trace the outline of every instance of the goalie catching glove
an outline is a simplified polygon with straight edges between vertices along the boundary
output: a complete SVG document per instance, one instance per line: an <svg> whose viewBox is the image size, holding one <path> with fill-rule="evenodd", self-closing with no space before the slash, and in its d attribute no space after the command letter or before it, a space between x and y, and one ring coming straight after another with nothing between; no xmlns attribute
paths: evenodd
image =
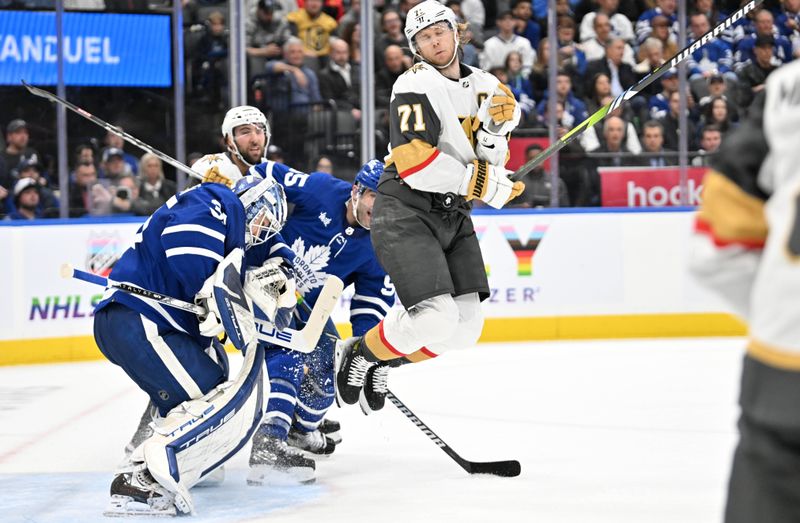
<svg viewBox="0 0 800 523"><path fill-rule="evenodd" d="M248 269L245 274L244 291L274 325L278 331L282 331L290 325L292 313L296 305L296 287L293 269L280 258L270 258L260 267Z"/></svg>
<svg viewBox="0 0 800 523"><path fill-rule="evenodd" d="M467 166L464 181L462 186L467 188L460 193L465 194L466 200L479 199L491 206L498 209L503 207L508 202L522 193L524 189L524 183L511 181L508 176L514 172L491 164L483 160L476 160Z"/></svg>

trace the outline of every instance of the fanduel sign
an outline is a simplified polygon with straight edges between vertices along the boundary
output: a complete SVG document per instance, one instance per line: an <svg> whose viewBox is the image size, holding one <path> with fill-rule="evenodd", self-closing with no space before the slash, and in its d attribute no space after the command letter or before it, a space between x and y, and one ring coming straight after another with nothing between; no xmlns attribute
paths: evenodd
<svg viewBox="0 0 800 523"><path fill-rule="evenodd" d="M156 15L87 13L65 13L63 19L64 31L63 46L65 84L77 86L114 86L167 87L171 86L171 40L169 16ZM54 12L0 11L0 84L19 85L22 79L37 85L55 85L57 81L57 59L56 20Z"/></svg>

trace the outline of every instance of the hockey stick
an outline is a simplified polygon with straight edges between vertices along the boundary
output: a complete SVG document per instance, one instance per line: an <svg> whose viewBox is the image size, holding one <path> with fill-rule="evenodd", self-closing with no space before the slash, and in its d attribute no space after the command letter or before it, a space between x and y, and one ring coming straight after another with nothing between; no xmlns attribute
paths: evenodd
<svg viewBox="0 0 800 523"><path fill-rule="evenodd" d="M99 118L79 107L56 95L45 90L37 88L22 80L23 86L32 94L63 105L67 108L85 118L143 150L156 156L164 162L193 177L202 180L203 176L184 164L164 153L154 148L119 128Z"/></svg>
<svg viewBox="0 0 800 523"><path fill-rule="evenodd" d="M632 98L660 77L663 73L681 63L697 50L715 39L725 30L757 7L764 0L752 0L735 12L728 18L687 47L680 51L676 55L619 95L608 104L602 107L536 156L521 166L510 178L515 181L522 178L544 162L555 153L570 143L579 136L588 128L603 120L608 114L621 106L623 102Z"/></svg>
<svg viewBox="0 0 800 523"><path fill-rule="evenodd" d="M392 392L387 390L387 398L410 420L441 449L469 474L487 474L505 477L517 477L521 472L521 464L515 460L484 462L475 462L464 459L448 445L421 420ZM331 338L339 340L338 333L324 333ZM299 304L308 311L310 306L304 301Z"/></svg>
<svg viewBox="0 0 800 523"><path fill-rule="evenodd" d="M343 289L343 282L338 277L328 277L320 293L316 303L303 329L297 330L287 328L279 332L271 323L263 320L255 319L258 340L304 353L309 353L314 350L330 315L334 308ZM61 266L61 277L66 278L74 278L101 286L113 288L152 301L198 315L203 315L207 313L204 307L168 296L124 282L118 282L75 268L68 263Z"/></svg>
<svg viewBox="0 0 800 523"><path fill-rule="evenodd" d="M387 391L387 398L410 420L441 449L469 474L487 474L505 477L517 477L521 472L521 466L519 461L513 460L485 462L476 462L467 460L463 458L448 445L437 435L421 420L391 391Z"/></svg>

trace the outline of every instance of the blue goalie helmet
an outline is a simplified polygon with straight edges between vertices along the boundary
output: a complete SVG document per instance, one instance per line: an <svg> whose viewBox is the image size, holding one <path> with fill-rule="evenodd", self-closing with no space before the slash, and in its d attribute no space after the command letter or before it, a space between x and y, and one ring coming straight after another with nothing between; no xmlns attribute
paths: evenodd
<svg viewBox="0 0 800 523"><path fill-rule="evenodd" d="M355 177L355 183L359 185L361 190L365 189L369 189L377 192L379 180L384 170L384 165L380 160L374 159L366 163L362 167Z"/></svg>
<svg viewBox="0 0 800 523"><path fill-rule="evenodd" d="M234 193L239 197L245 209L246 220L245 245L249 248L264 242L279 232L285 224L287 217L287 203L283 187L272 178L265 178L255 175L247 175L236 182L233 188Z"/></svg>

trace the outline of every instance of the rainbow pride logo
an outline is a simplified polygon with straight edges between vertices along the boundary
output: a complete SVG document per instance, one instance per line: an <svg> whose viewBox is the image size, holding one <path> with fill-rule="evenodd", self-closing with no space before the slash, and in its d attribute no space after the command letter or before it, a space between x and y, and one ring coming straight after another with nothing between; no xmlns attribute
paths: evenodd
<svg viewBox="0 0 800 523"><path fill-rule="evenodd" d="M511 247L517 259L517 272L518 276L531 276L533 272L533 257L538 246L548 229L548 225L536 225L523 242L514 227L509 225L502 225L500 228L506 240Z"/></svg>

